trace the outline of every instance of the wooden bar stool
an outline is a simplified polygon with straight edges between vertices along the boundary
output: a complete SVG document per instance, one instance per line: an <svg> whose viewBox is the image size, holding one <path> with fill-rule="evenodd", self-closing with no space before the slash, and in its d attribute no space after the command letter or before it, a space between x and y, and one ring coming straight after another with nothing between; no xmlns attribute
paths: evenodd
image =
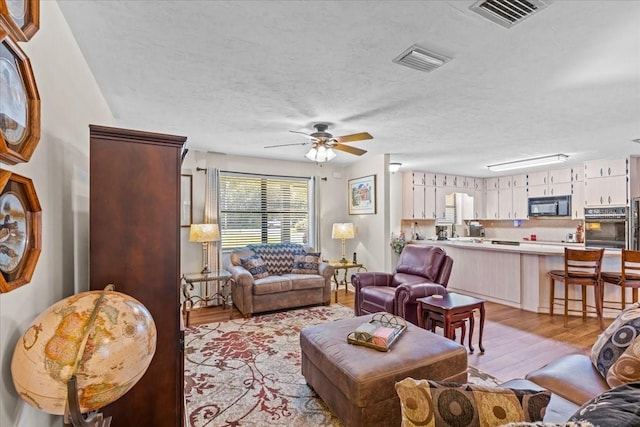
<svg viewBox="0 0 640 427"><path fill-rule="evenodd" d="M601 329L604 329L603 312L603 295L601 277L601 268L604 249L589 250L571 249L565 247L564 262L564 270L551 270L548 274L550 278L550 298L549 302L550 314L552 317L554 313L554 305L559 298L555 298L555 281L564 282L564 321L566 327L568 320L569 311L580 311L573 309L569 309L569 301L581 301L582 305L581 313L584 321L586 320L587 310L587 294L586 289L589 285L594 287L595 310L599 323ZM581 300L574 298L570 299L568 293L569 285L576 285L581 286L582 293Z"/></svg>
<svg viewBox="0 0 640 427"><path fill-rule="evenodd" d="M621 287L621 309L624 310L626 306L626 288L632 288L632 303L638 302L638 288L640 288L640 251L622 250L621 259L621 272L601 272L602 283L609 283Z"/></svg>

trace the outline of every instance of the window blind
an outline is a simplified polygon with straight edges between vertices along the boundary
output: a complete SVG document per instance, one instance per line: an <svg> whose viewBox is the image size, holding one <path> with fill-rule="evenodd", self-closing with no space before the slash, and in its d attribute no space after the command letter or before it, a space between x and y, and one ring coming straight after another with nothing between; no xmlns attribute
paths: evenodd
<svg viewBox="0 0 640 427"><path fill-rule="evenodd" d="M219 201L220 211L219 224L221 232L221 246L222 250L239 248L249 244L270 243L294 243L309 244L310 196L310 178L283 177L221 172L219 184L220 197Z"/></svg>

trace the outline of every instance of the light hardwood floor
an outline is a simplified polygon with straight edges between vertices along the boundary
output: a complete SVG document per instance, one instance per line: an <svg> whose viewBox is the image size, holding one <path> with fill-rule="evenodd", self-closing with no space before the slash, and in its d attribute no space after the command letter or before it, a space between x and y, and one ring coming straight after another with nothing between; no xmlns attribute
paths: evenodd
<svg viewBox="0 0 640 427"><path fill-rule="evenodd" d="M588 353L600 332L596 318L589 318L584 323L580 317L571 317L566 328L562 315L551 316L529 312L494 303L487 302L483 344L486 350L484 354L480 354L477 346L479 321L477 321L473 340L476 351L468 356L469 363L505 381L514 378L522 378L527 373L545 364L562 355L574 353ZM190 318L190 326L229 319L229 309L223 312L220 308L204 308L192 311ZM351 307L354 305L354 293L346 293L341 289L338 294L338 303ZM232 318L241 318L239 311L234 308ZM437 333L441 334L442 330L438 328Z"/></svg>

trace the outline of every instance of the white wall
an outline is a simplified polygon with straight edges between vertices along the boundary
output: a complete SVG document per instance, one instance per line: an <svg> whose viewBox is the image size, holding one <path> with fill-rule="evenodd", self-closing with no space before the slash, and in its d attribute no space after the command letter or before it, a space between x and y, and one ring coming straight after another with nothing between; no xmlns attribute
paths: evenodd
<svg viewBox="0 0 640 427"><path fill-rule="evenodd" d="M62 426L62 417L48 415L27 405L17 394L12 382L10 368L13 350L20 337L38 314L58 300L88 288L88 123L113 125L113 117L55 1L41 1L40 6L40 29L31 41L19 45L30 58L41 100L41 140L29 163L14 166L0 165L4 169L32 178L42 207L42 251L31 282L11 292L0 295L0 426Z"/></svg>

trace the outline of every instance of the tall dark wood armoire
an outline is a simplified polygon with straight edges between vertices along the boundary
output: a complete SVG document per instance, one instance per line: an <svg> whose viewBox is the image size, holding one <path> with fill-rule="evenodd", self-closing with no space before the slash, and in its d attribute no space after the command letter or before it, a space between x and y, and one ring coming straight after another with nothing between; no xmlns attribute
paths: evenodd
<svg viewBox="0 0 640 427"><path fill-rule="evenodd" d="M157 346L155 355L146 373L136 385L120 399L100 410L107 416L113 416L112 425L117 427L132 426L174 427L183 425L183 332L180 319L180 218L179 214L180 194L181 153L185 137L90 125L90 289L101 289L111 283L116 286L116 290L136 298L149 309L157 329Z"/></svg>

